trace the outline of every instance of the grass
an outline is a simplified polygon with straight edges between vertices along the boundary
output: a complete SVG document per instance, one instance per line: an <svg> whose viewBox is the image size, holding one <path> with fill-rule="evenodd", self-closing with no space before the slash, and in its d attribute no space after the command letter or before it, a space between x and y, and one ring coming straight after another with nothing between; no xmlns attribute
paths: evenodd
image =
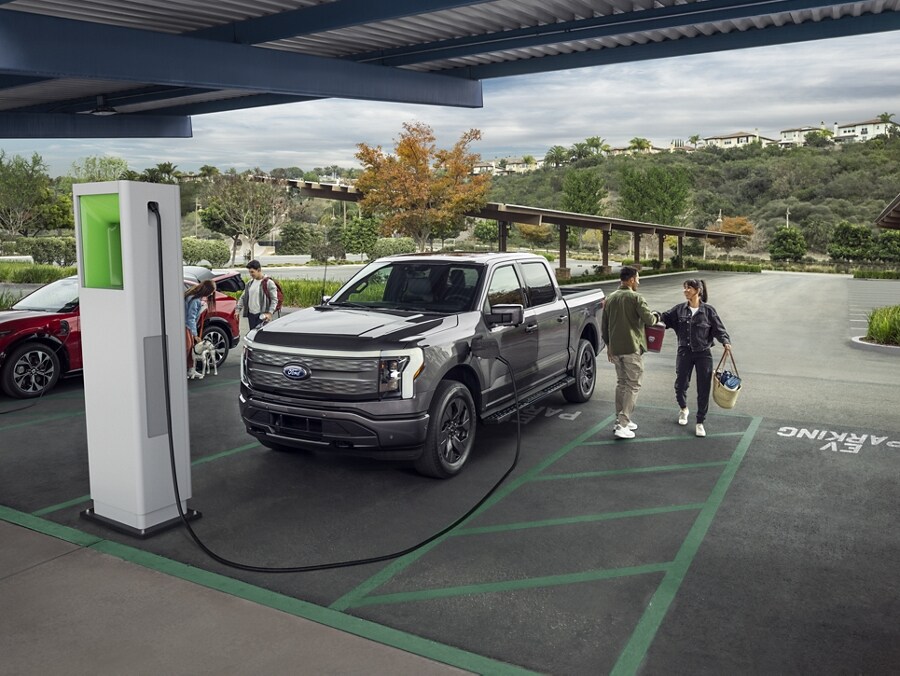
<svg viewBox="0 0 900 676"><path fill-rule="evenodd" d="M865 338L879 344L900 346L900 306L891 306L873 309L868 316L868 331Z"/></svg>
<svg viewBox="0 0 900 676"><path fill-rule="evenodd" d="M8 309L22 298L23 294L1 290L0 291L0 310L6 310Z"/></svg>

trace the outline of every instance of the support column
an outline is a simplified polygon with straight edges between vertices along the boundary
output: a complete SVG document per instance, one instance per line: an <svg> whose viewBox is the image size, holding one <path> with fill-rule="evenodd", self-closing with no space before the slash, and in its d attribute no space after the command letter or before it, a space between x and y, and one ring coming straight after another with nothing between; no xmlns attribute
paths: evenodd
<svg viewBox="0 0 900 676"><path fill-rule="evenodd" d="M498 220L498 252L506 252L507 250L508 227L509 223L506 221L502 221Z"/></svg>
<svg viewBox="0 0 900 676"><path fill-rule="evenodd" d="M611 268L609 264L609 254L610 232L609 230L602 231L601 256L601 271L603 274L607 274L611 272Z"/></svg>
<svg viewBox="0 0 900 676"><path fill-rule="evenodd" d="M567 251L567 246L568 229L566 225L559 225L559 264L557 270L557 279L570 279L570 271L567 265L566 255Z"/></svg>
<svg viewBox="0 0 900 676"><path fill-rule="evenodd" d="M684 267L684 259L683 261L684 253L684 235L677 235L677 245L676 254L678 258L681 262L681 266Z"/></svg>
<svg viewBox="0 0 900 676"><path fill-rule="evenodd" d="M662 269L664 262L664 245L665 235L662 234L658 234L658 257L660 269Z"/></svg>
<svg viewBox="0 0 900 676"><path fill-rule="evenodd" d="M640 244L641 236L639 232L635 232L633 235L633 249L634 267L640 269L641 266L640 261Z"/></svg>

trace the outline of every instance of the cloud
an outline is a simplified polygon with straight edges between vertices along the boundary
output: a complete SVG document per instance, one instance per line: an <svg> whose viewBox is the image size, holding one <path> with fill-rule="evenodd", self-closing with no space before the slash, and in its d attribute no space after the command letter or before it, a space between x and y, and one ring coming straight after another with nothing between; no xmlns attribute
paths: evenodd
<svg viewBox="0 0 900 676"><path fill-rule="evenodd" d="M625 145L635 136L647 137L657 146L667 146L670 140L758 129L763 136L777 137L779 130L795 126L853 122L872 118L885 111L900 114L900 44L895 32L621 64L484 81L484 108L467 109L331 99L199 116L193 119L193 139L0 141L0 147L13 154L40 153L56 175L66 172L73 161L89 155L106 154L121 156L137 171L167 160L190 172L205 164L240 170L251 168L354 166L357 142L392 148L403 122L423 121L434 128L440 146L450 146L467 128L481 128L484 139L474 149L486 158L528 154L542 156L551 145L568 145L597 134L613 145Z"/></svg>

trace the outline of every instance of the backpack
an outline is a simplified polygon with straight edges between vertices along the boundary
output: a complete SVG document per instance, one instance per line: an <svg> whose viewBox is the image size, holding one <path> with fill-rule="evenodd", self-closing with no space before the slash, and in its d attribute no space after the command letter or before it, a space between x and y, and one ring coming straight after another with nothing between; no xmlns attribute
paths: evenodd
<svg viewBox="0 0 900 676"><path fill-rule="evenodd" d="M282 308L284 295L282 287L276 279L265 276L264 275L262 283L262 289L267 301L267 305L271 303L271 299L267 283L270 279L276 287L276 306L274 312L280 315Z"/></svg>

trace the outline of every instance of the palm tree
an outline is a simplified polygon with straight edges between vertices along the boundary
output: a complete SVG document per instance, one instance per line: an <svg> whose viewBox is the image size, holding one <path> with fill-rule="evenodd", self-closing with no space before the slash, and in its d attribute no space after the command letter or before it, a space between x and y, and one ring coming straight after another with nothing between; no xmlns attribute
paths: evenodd
<svg viewBox="0 0 900 676"><path fill-rule="evenodd" d="M537 162L533 155L527 154L528 155L523 155L522 160L526 165L526 166L531 167L537 164Z"/></svg>
<svg viewBox="0 0 900 676"><path fill-rule="evenodd" d="M568 150L562 146L556 145L550 148L547 152L544 159L545 163L553 165L554 167L558 167L568 162L570 155Z"/></svg>
<svg viewBox="0 0 900 676"><path fill-rule="evenodd" d="M645 152L649 150L652 146L651 142L647 139L642 137L635 137L630 140L629 145L629 149L634 151L641 152Z"/></svg>
<svg viewBox="0 0 900 676"><path fill-rule="evenodd" d="M609 151L611 148L602 137L596 136L592 136L585 139L585 143L595 155L599 154L603 154Z"/></svg>
<svg viewBox="0 0 900 676"><path fill-rule="evenodd" d="M591 149L587 143L583 142L578 142L573 144L570 150L571 156L573 160L579 160L587 158L593 154Z"/></svg>
<svg viewBox="0 0 900 676"><path fill-rule="evenodd" d="M212 165L202 165L199 170L199 176L204 179L211 179L216 176L220 174L220 170L216 167Z"/></svg>
<svg viewBox="0 0 900 676"><path fill-rule="evenodd" d="M884 112L884 113L879 114L878 119L881 123L887 124L892 122L891 118L895 116L893 113Z"/></svg>
<svg viewBox="0 0 900 676"><path fill-rule="evenodd" d="M702 137L698 134L691 135L688 139L692 146L696 148L698 145Z"/></svg>

